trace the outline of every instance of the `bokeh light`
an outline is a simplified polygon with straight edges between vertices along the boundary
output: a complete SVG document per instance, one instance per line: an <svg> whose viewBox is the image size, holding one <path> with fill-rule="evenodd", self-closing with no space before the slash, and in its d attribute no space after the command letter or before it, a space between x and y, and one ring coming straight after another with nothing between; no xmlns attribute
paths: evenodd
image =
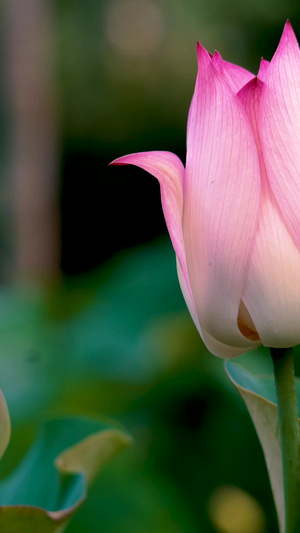
<svg viewBox="0 0 300 533"><path fill-rule="evenodd" d="M209 503L209 511L210 517L218 533L264 533L265 529L265 517L262 508L253 497L238 487L232 486L221 486L216 489L211 496Z"/></svg>

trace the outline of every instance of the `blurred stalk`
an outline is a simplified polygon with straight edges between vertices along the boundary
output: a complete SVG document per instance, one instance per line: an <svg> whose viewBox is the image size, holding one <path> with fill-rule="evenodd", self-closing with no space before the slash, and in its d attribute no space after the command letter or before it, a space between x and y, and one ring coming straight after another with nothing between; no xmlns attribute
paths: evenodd
<svg viewBox="0 0 300 533"><path fill-rule="evenodd" d="M299 430L297 402L294 369L293 348L270 348L273 365L277 396L278 414L281 447L285 512L285 528L284 533L292 533L299 532L300 524L299 498L300 494L300 473L299 450Z"/></svg>
<svg viewBox="0 0 300 533"><path fill-rule="evenodd" d="M11 109L10 140L10 161L8 171L12 217L13 276L17 279L23 281L34 279L40 281L53 278L59 272L60 258L58 192L57 106L55 82L53 73L54 53L54 12L53 0L6 0L4 8L6 37L5 45L8 82L8 91Z"/></svg>

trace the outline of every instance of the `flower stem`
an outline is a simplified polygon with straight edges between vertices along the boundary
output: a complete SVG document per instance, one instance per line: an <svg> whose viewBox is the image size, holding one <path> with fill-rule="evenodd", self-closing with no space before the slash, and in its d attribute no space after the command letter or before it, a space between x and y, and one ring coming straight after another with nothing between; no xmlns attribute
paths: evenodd
<svg viewBox="0 0 300 533"><path fill-rule="evenodd" d="M298 421L294 371L293 352L292 348L285 349L277 348L278 349L270 348L272 358L275 378L277 397L282 459L285 513L285 529L284 533L294 533L298 531L300 520L300 472L299 449L299 428Z"/></svg>

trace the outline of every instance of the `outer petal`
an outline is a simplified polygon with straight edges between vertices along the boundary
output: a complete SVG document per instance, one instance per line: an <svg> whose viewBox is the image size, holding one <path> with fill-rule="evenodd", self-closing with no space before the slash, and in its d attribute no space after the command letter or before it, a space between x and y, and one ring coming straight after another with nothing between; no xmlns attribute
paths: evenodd
<svg viewBox="0 0 300 533"><path fill-rule="evenodd" d="M269 185L262 155L258 130L258 124L260 100L263 89L263 83L258 80L252 80L239 94L240 99L244 106L254 131L259 155L262 179L262 191L260 219L251 256L249 270L243 296L243 300L250 314L262 342L265 346L280 347L289 347L300 343L300 253L291 236L281 214L277 203Z"/></svg>
<svg viewBox="0 0 300 533"><path fill-rule="evenodd" d="M239 90L251 80L254 76L252 73L242 67L229 62L223 60L219 52L216 51L214 55L211 60L216 69L222 74L229 85L236 94Z"/></svg>
<svg viewBox="0 0 300 533"><path fill-rule="evenodd" d="M215 69L206 51L199 46L198 53L199 69L188 128L187 165L184 186L184 202L183 223L185 247L190 281L200 323L202 329L219 342L230 346L245 347L245 351L253 344L241 334L237 324L237 320L241 297L246 278L249 259L258 220L260 185L259 165L253 133L241 104L222 76Z"/></svg>
<svg viewBox="0 0 300 533"><path fill-rule="evenodd" d="M299 214L300 198L300 71L300 53L298 44L290 23L287 21L277 50L270 64L265 81L265 86L262 96L261 107L260 134L264 158L270 184L286 223L298 247L300 247L300 218Z"/></svg>
<svg viewBox="0 0 300 533"><path fill-rule="evenodd" d="M160 183L161 189L161 196L163 211L170 236L174 249L182 268L188 288L189 282L187 271L182 228L182 213L183 201L182 186L185 172L183 164L175 154L169 152L155 151L153 152L146 152L131 154L114 160L110 165L124 165L131 164L139 167L145 170L157 178Z"/></svg>
<svg viewBox="0 0 300 533"><path fill-rule="evenodd" d="M230 346L222 343L218 341L212 337L202 328L200 326L196 311L195 303L188 287L184 278L181 267L177 260L177 266L178 276L182 292L186 302L188 308L196 326L208 350L214 355L223 358L234 358L260 345L260 342L254 343L249 343L248 349L244 346L240 347Z"/></svg>

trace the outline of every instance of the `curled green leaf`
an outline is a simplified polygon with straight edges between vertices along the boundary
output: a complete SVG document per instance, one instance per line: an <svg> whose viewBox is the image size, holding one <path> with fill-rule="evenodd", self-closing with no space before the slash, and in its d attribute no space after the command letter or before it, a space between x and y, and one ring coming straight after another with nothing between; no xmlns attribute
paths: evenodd
<svg viewBox="0 0 300 533"><path fill-rule="evenodd" d="M56 459L55 463L57 467L61 472L70 473L85 473L88 485L92 482L97 474L111 458L132 443L132 439L125 433L117 429L107 429L94 434L90 435L80 442L62 452Z"/></svg>
<svg viewBox="0 0 300 533"><path fill-rule="evenodd" d="M86 497L88 485L97 475L99 471L111 458L131 444L132 440L127 434L113 424L96 420L72 417L48 421L41 429L39 436L17 469L6 479L0 482L0 530L4 533L30 533L34 531L46 533L60 533L64 530L70 519Z"/></svg>

